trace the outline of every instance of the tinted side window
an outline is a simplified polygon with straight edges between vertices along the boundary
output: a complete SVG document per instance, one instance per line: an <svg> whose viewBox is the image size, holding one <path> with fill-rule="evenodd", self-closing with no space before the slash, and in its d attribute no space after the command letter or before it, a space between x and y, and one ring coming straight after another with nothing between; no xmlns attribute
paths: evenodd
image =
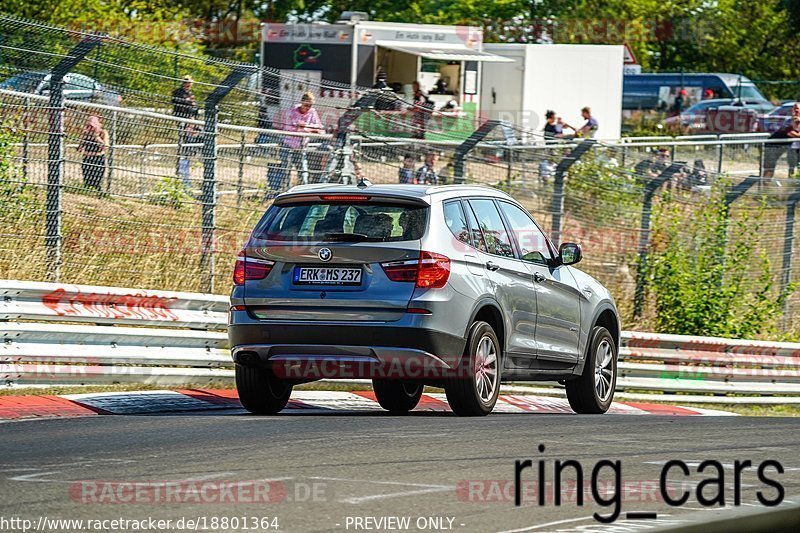
<svg viewBox="0 0 800 533"><path fill-rule="evenodd" d="M468 224L459 201L452 201L444 204L444 216L446 224L454 236L460 241L467 244L471 244Z"/></svg>
<svg viewBox="0 0 800 533"><path fill-rule="evenodd" d="M525 211L516 205L505 202L500 202L501 209L507 218L519 245L521 254L523 260L529 261L541 264L547 264L551 256L546 239L544 235Z"/></svg>
<svg viewBox="0 0 800 533"><path fill-rule="evenodd" d="M482 251L487 252L487 247L481 230L473 212L471 207L466 206L465 213L472 236L472 245Z"/></svg>
<svg viewBox="0 0 800 533"><path fill-rule="evenodd" d="M485 240L488 253L508 257L514 257L513 248L511 244L510 238L503 224L501 216L492 200L475 199L468 201L473 210L479 226L483 233Z"/></svg>

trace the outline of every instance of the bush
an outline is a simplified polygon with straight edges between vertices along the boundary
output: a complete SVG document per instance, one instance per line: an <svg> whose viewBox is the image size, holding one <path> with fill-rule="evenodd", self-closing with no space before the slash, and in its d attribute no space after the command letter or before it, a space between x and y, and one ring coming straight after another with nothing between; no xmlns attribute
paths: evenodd
<svg viewBox="0 0 800 533"><path fill-rule="evenodd" d="M38 208L39 204L34 187L27 183L14 163L14 143L18 141L16 137L11 131L0 128L0 218L7 219L18 218L25 213Z"/></svg>
<svg viewBox="0 0 800 533"><path fill-rule="evenodd" d="M642 185L631 172L620 168L617 160L596 151L589 151L569 169L566 180L565 210L574 214L584 214L599 225L619 224L623 221L626 226L638 219L642 198Z"/></svg>
<svg viewBox="0 0 800 533"><path fill-rule="evenodd" d="M193 204L197 201L185 190L183 183L179 179L172 177L164 177L154 188L153 192L149 196L149 200L155 204L167 205L176 209L180 209L186 204Z"/></svg>
<svg viewBox="0 0 800 533"><path fill-rule="evenodd" d="M680 202L671 202L668 194L656 210L648 276L649 288L655 303L657 331L678 334L750 338L775 331L775 318L781 315L782 305L789 294L779 294L773 283L770 258L758 245L764 211L763 205L727 223L728 210L725 204L725 182L721 179L708 198L692 207Z"/></svg>

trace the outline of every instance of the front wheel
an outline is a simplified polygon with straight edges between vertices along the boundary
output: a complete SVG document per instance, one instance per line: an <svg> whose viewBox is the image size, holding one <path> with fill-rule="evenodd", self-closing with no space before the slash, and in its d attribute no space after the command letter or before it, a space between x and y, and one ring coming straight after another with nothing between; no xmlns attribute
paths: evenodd
<svg viewBox="0 0 800 533"><path fill-rule="evenodd" d="M492 411L496 403L499 393L501 373L501 357L500 344L494 331L488 323L479 320L471 328L466 347L457 371L458 375L445 383L445 392L451 409L459 416L485 416Z"/></svg>
<svg viewBox="0 0 800 533"><path fill-rule="evenodd" d="M284 409L288 402L292 389L292 384L278 378L266 369L247 367L235 365L235 380L240 401L245 409L254 414L263 415L274 414Z"/></svg>
<svg viewBox="0 0 800 533"><path fill-rule="evenodd" d="M615 388L617 371L617 348L611 335L605 327L595 326L593 330L582 374L578 378L567 381L565 385L569 404L576 413L583 414L602 414L608 410L612 402Z"/></svg>
<svg viewBox="0 0 800 533"><path fill-rule="evenodd" d="M378 379L373 379L373 387L378 403L385 409L392 412L407 412L412 410L419 403L423 390L423 385L416 383L398 380Z"/></svg>

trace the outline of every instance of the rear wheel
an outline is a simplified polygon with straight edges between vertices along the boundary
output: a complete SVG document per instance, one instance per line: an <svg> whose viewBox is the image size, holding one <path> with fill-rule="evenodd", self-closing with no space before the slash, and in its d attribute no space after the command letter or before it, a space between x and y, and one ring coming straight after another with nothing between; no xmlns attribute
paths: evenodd
<svg viewBox="0 0 800 533"><path fill-rule="evenodd" d="M378 403L385 409L392 412L407 412L416 407L420 400L424 386L421 384L399 380L373 379L373 387Z"/></svg>
<svg viewBox="0 0 800 533"><path fill-rule="evenodd" d="M264 415L278 413L287 405L292 389L292 385L276 377L266 369L247 367L236 364L235 371L236 385L240 401L245 409L254 414Z"/></svg>
<svg viewBox="0 0 800 533"><path fill-rule="evenodd" d="M598 326L593 328L588 351L582 374L578 378L566 382L565 386L570 407L577 413L584 414L601 414L607 411L612 402L615 388L617 371L617 351L613 338L606 328Z"/></svg>
<svg viewBox="0 0 800 533"><path fill-rule="evenodd" d="M458 368L457 376L449 380L445 385L445 392L451 409L459 416L483 416L489 414L495 406L499 392L501 369L500 344L494 331L488 323L479 320L471 328L466 347Z"/></svg>

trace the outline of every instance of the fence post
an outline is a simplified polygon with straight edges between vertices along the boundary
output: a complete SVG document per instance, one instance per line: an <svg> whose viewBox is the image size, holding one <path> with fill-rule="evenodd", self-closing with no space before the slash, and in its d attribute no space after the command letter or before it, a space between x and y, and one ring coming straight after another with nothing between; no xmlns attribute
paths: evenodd
<svg viewBox="0 0 800 533"><path fill-rule="evenodd" d="M243 180L245 159L246 143L246 132L242 129L241 135L240 152L238 170L237 193L237 207L241 207L240 206L242 200L243 188Z"/></svg>
<svg viewBox="0 0 800 533"><path fill-rule="evenodd" d="M108 171L106 183L106 193L110 193L111 191L114 172L115 147L117 143L118 113L116 109L112 111L110 130L110 144L108 154Z"/></svg>
<svg viewBox="0 0 800 533"><path fill-rule="evenodd" d="M551 228L550 237L552 241L556 246L560 245L565 196L565 184L564 177L567 170L595 145L596 139L586 139L572 149L557 165L554 175L554 187L551 205Z"/></svg>
<svg viewBox="0 0 800 533"><path fill-rule="evenodd" d="M783 298L783 313L782 320L784 329L788 329L790 323L789 310L789 298L788 289L791 279L791 274L793 261L794 231L796 211L797 204L800 200L800 192L795 192L788 198L786 212L785 223L784 244L781 276L780 297Z"/></svg>
<svg viewBox="0 0 800 533"><path fill-rule="evenodd" d="M45 245L47 252L47 268L46 277L47 281L56 282L60 281L62 257L62 198L64 159L64 112L63 77L90 52L101 43L102 35L92 35L83 39L53 68L50 74L49 120L48 143L48 177L46 199Z"/></svg>
<svg viewBox="0 0 800 533"><path fill-rule="evenodd" d="M351 105L337 121L337 128L333 138L332 151L325 168L319 178L320 183L348 183L356 176L352 157L353 153L352 146L348 146L350 142L350 128L365 111L374 108L376 101L381 94L381 90L370 90Z"/></svg>
<svg viewBox="0 0 800 533"><path fill-rule="evenodd" d="M23 119L23 144L22 157L23 155L22 168L23 179L27 182L28 174L29 148L29 127L28 118L30 106L30 97L26 96L24 100Z"/></svg>
<svg viewBox="0 0 800 533"><path fill-rule="evenodd" d="M722 173L723 161L723 156L724 146L721 141L722 141L721 137L722 136L718 135L718 142L719 140L718 149L718 157L717 174L721 174Z"/></svg>
<svg viewBox="0 0 800 533"><path fill-rule="evenodd" d="M201 272L201 290L210 293L214 291L215 262L214 258L215 248L216 211L217 163L218 113L218 104L240 81L257 70L256 65L250 66L241 65L235 67L205 100L204 111L204 126L202 154L203 160L203 181L201 197L202 211L200 268Z"/></svg>
<svg viewBox="0 0 800 533"><path fill-rule="evenodd" d="M647 263L651 224L652 201L656 191L686 164L684 162L674 161L665 170L645 184L643 200L638 251L638 262L637 275L634 299L634 318L640 318L643 309L648 265Z"/></svg>
<svg viewBox="0 0 800 533"><path fill-rule="evenodd" d="M465 182L465 159L468 153L482 141L495 127L500 126L505 139L507 148L517 143L516 135L510 123L505 121L493 120L487 120L479 125L479 127L465 140L456 148L453 163L454 169L453 173L454 177L454 183L459 184Z"/></svg>

